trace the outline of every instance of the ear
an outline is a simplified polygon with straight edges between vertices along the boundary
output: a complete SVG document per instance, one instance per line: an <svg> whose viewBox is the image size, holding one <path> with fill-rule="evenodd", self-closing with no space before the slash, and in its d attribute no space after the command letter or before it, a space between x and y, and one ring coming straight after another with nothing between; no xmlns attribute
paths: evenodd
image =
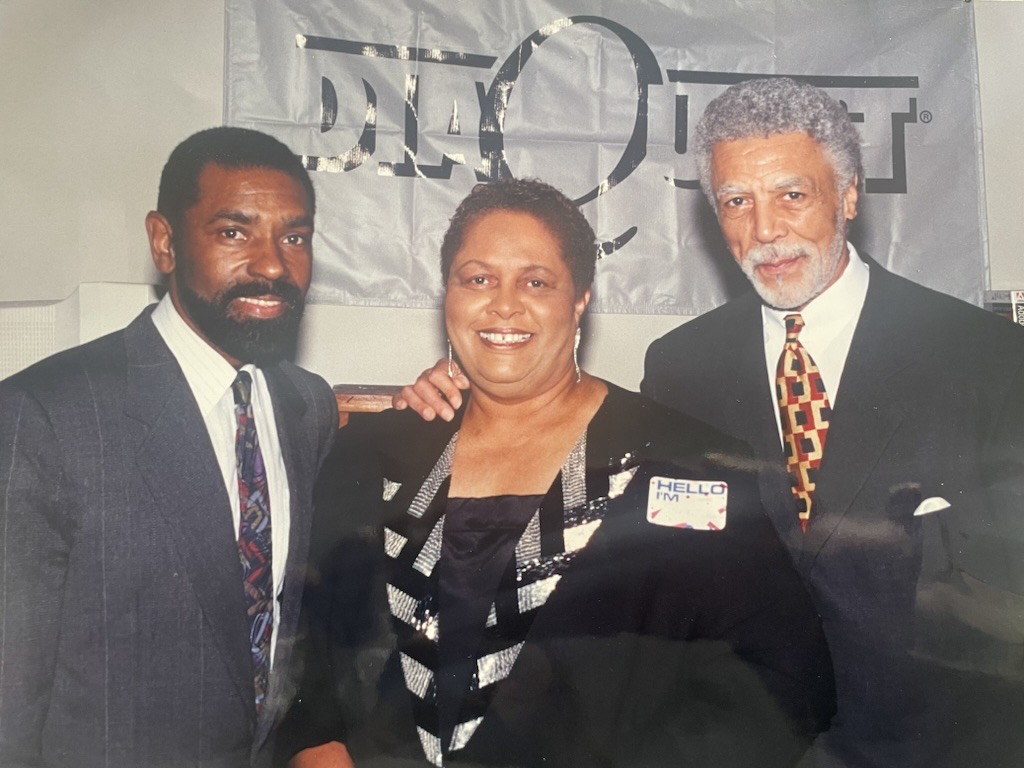
<svg viewBox="0 0 1024 768"><path fill-rule="evenodd" d="M171 225L164 216L156 211L151 211L147 214L145 222L152 258L156 268L162 275L170 275L175 271L176 260L172 244L173 231Z"/></svg>
<svg viewBox="0 0 1024 768"><path fill-rule="evenodd" d="M845 220L853 220L857 215L857 206L859 198L858 188L859 182L859 178L855 175L850 185L843 194L842 200L844 216Z"/></svg>
<svg viewBox="0 0 1024 768"><path fill-rule="evenodd" d="M591 292L588 288L579 299L576 300L574 308L574 314L576 323L578 324L589 303L591 296Z"/></svg>

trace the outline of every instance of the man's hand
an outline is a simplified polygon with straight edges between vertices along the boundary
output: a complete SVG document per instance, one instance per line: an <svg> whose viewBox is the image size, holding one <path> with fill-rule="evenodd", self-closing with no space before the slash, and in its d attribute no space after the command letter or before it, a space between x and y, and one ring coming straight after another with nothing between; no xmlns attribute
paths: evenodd
<svg viewBox="0 0 1024 768"><path fill-rule="evenodd" d="M430 421L439 416L446 421L451 421L463 400L461 391L470 389L470 382L455 362L451 362L452 376L448 375L449 362L447 358L442 358L433 367L422 372L414 384L405 386L392 398L392 406L398 410L412 407L425 421Z"/></svg>

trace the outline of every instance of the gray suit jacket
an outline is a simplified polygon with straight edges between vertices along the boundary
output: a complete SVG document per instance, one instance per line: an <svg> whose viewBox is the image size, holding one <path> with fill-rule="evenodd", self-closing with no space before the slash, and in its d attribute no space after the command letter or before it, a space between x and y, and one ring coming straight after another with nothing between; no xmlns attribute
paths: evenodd
<svg viewBox="0 0 1024 768"><path fill-rule="evenodd" d="M273 674L267 702L257 718L239 561L227 495L206 427L181 370L145 312L125 330L51 357L0 384L0 766L245 766L267 762L267 737L294 693L289 671L308 541L310 498L315 475L337 425L336 404L328 386L318 377L285 363L266 370L291 493L290 546Z"/></svg>
<svg viewBox="0 0 1024 768"><path fill-rule="evenodd" d="M815 745L823 763L862 766L1024 764L1021 717L1024 712L1024 380L1024 330L1004 320L895 276L871 261L870 286L848 356L819 475L811 524L806 534L800 533L784 466L766 375L759 299L751 293L674 330L649 346L642 390L653 399L706 420L752 445L762 462L762 494L769 513L807 583L823 620L836 672L838 712L831 731ZM948 509L917 517L914 512L926 498L945 499Z"/></svg>

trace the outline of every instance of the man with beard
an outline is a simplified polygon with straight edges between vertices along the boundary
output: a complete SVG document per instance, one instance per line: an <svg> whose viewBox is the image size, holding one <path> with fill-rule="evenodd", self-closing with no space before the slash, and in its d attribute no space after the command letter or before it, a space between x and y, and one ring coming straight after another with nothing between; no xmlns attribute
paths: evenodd
<svg viewBox="0 0 1024 768"><path fill-rule="evenodd" d="M859 138L843 107L817 88L782 78L749 81L730 87L709 105L696 130L695 149L702 186L717 215L726 244L755 290L676 329L648 347L642 390L657 401L699 416L752 444L763 465L762 494L774 523L806 581L822 617L836 672L838 711L831 730L817 739L810 764L855 766L1024 765L1020 720L1024 707L1022 647L1024 594L1024 337L1020 326L896 276L846 242L847 223L856 216L862 173Z"/></svg>
<svg viewBox="0 0 1024 768"><path fill-rule="evenodd" d="M195 134L175 148L162 173L157 209L145 219L154 264L167 279L168 294L120 332L53 356L0 383L0 763L4 766L245 766L270 764L269 735L295 692L289 669L308 542L312 484L338 423L335 400L326 382L283 359L293 347L311 272L314 194L308 175L287 147L265 134L237 128L215 128Z"/></svg>
<svg viewBox="0 0 1024 768"><path fill-rule="evenodd" d="M862 173L859 137L843 106L818 89L783 77L737 83L711 102L698 125L694 144L702 186L715 211L726 243L755 290L677 328L649 345L641 391L661 403L695 416L750 443L761 462L763 501L821 613L835 668L838 710L830 731L816 739L808 766L1024 766L1024 484L1024 330L989 313L896 276L846 242L847 224L857 215ZM395 399L428 417L450 418L466 382L438 365Z"/></svg>

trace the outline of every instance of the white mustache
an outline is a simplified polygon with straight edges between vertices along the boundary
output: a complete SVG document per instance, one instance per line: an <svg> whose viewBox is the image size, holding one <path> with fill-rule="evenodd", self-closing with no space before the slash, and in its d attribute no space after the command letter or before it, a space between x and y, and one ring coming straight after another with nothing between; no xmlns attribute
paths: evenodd
<svg viewBox="0 0 1024 768"><path fill-rule="evenodd" d="M750 268L767 265L773 265L794 258L805 258L810 256L803 247L796 245L777 245L766 244L757 246L748 252L745 261Z"/></svg>

